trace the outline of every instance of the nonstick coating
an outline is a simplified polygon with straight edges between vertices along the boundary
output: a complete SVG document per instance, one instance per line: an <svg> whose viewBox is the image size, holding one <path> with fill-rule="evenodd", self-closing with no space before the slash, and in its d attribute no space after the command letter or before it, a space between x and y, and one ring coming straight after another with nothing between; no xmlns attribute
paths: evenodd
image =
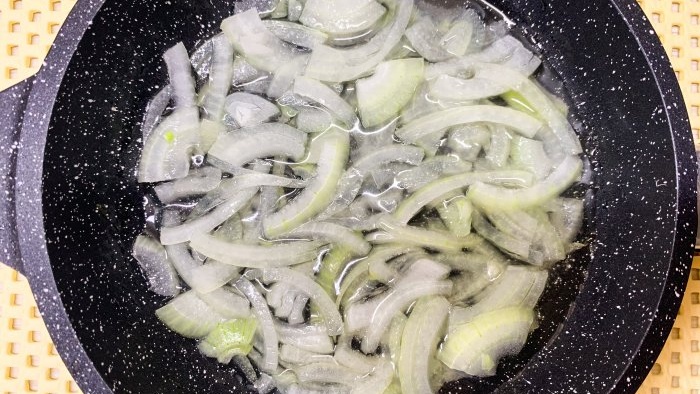
<svg viewBox="0 0 700 394"><path fill-rule="evenodd" d="M96 1L80 1L32 91L23 127L17 169L17 223L19 246L25 269L56 344L85 392L152 393L219 393L246 392L246 385L234 370L199 355L192 340L182 339L159 323L152 312L167 301L147 291L147 283L130 254L131 243L144 226L144 189L136 183L135 171L141 144L139 123L149 98L167 81L161 53L181 39L191 51L199 39L213 35L222 19L232 13L233 2L177 0L164 1L117 0L104 2ZM496 377L478 382L466 380L447 385L442 392L487 392L495 390L508 393L633 392L657 355L680 302L690 261L695 226L694 155L683 103L663 52L639 9L631 0L551 1L502 0L493 3L518 23L518 29L546 59L549 72L563 82L562 92L570 98L577 131L582 137L595 172L595 185L587 191L596 198L589 207L586 233L591 245L559 266L540 305L542 322L521 356L507 359ZM47 120L49 127L42 161ZM79 38L91 19L91 27Z"/></svg>

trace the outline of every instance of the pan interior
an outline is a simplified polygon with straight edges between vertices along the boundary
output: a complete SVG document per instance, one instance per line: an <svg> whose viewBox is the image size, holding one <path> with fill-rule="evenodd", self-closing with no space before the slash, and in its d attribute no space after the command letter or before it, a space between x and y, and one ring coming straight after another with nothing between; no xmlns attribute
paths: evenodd
<svg viewBox="0 0 700 394"><path fill-rule="evenodd" d="M43 199L48 249L59 292L79 339L101 375L115 392L152 393L191 392L245 392L246 388L235 370L199 355L194 342L167 330L153 313L168 300L148 292L146 281L130 254L132 242L145 226L144 189L136 183L135 170L142 142L139 124L147 102L168 80L160 55L181 39L189 49L216 32L220 21L232 13L233 1L197 1L173 0L166 2L107 1L82 40L62 82L51 119L44 162ZM624 21L608 1L578 2L505 1L493 3L518 23L516 30L526 37L548 64L542 78L559 80L558 90L570 103L574 120L596 174L595 187L574 192L595 194L583 236L591 245L557 266L539 306L541 322L521 356L506 359L495 377L482 380L465 380L446 386L446 392L490 392L497 388L527 392L526 377L537 377L542 392L564 392L567 383L551 379L558 374L572 374L583 390L598 391L616 381L643 339L661 293L673 240L676 180L673 145L662 110L663 102L645 59ZM605 361L603 366L587 362L595 357ZM571 308L583 286L575 311Z"/></svg>

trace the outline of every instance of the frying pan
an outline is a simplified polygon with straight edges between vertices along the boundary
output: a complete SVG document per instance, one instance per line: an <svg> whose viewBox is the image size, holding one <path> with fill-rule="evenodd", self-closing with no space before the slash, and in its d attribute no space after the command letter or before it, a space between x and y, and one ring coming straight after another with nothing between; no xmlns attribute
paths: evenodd
<svg viewBox="0 0 700 394"><path fill-rule="evenodd" d="M0 179L6 198L0 200L0 257L26 274L57 349L85 393L226 393L251 391L236 370L200 356L191 340L182 339L159 323L152 312L166 301L147 291L147 284L130 255L131 243L145 225L144 189L136 183L135 170L141 146L139 122L149 99L167 79L160 55L180 39L191 50L199 39L213 35L220 21L232 12L233 2L218 0L196 1L82 0L75 6L38 76L3 92L0 98ZM691 261L696 226L695 157L686 113L677 83L657 37L633 0L496 0L492 3L518 24L516 28L545 59L545 73L562 82L556 89L570 100L575 127L584 142L594 174L594 186L576 193L594 196L587 208L587 221L583 235L589 246L558 266L539 306L542 321L521 355L506 359L495 377L479 381L466 379L445 386L442 392L563 393L634 392L660 351L678 310Z"/></svg>

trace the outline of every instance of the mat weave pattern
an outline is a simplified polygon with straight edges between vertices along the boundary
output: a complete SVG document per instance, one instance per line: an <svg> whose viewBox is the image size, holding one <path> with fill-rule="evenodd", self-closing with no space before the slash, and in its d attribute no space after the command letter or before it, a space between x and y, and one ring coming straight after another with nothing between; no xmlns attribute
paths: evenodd
<svg viewBox="0 0 700 394"><path fill-rule="evenodd" d="M80 392L57 353L39 313L26 278L0 263L0 394L23 394L28 393L59 394ZM0 91L36 73L62 24L76 0L0 0ZM700 0L639 0L664 43L682 87L691 120L696 146L700 148L700 36ZM638 394L700 394L700 259L696 259L681 310L673 330L661 355L640 390Z"/></svg>

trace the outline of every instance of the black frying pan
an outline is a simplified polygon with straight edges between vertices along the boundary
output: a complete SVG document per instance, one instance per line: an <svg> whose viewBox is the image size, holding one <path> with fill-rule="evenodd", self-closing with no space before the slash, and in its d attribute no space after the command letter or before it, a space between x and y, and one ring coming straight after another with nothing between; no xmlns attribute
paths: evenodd
<svg viewBox="0 0 700 394"><path fill-rule="evenodd" d="M233 1L195 0L81 0L72 12L39 75L0 94L0 179L6 198L0 200L0 257L26 273L57 349L85 393L219 393L246 392L246 385L235 370L198 355L193 341L182 339L159 323L152 312L166 301L151 293L130 254L131 244L144 225L143 190L136 182L135 169L141 144L139 123L148 100L167 79L160 57L164 50L182 39L191 50L198 39L214 34L220 21L231 13ZM496 377L481 381L464 380L444 387L443 392L568 393L633 392L649 369L664 342L679 306L689 269L696 226L695 203L695 157L683 101L667 59L650 26L633 0L498 0L493 3L518 23L520 32L531 39L545 56L548 71L563 81L562 92L570 98L577 131L582 137L595 172L594 203L589 205L585 235L591 246L558 266L540 305L542 323L521 355L505 361Z"/></svg>

